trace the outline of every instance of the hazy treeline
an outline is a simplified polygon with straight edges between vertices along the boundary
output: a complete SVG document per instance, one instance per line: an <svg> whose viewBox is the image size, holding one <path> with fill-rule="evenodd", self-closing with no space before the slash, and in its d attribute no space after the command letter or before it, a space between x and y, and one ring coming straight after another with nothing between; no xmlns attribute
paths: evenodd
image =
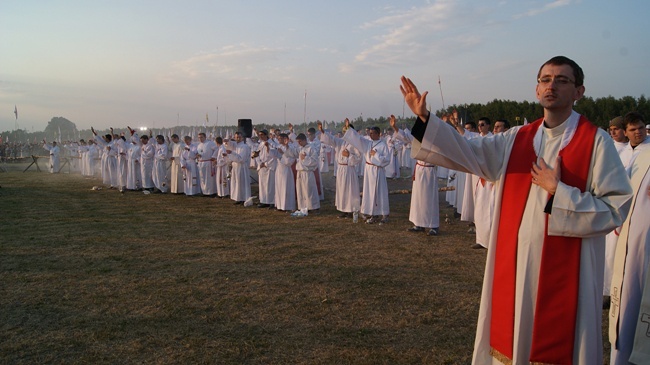
<svg viewBox="0 0 650 365"><path fill-rule="evenodd" d="M445 113L451 113L456 109L463 122L474 121L485 116L493 120L498 119L508 119L512 125L524 124L524 120L531 122L543 115L543 109L537 102L501 100L496 99L486 104L454 104L434 112L439 116ZM650 101L642 94L639 98L627 96L618 99L611 96L600 98L584 97L576 103L575 110L586 117L600 127L604 128L608 127L608 121L615 117L631 111L638 111L647 118L650 118ZM54 117L49 122L44 131L30 132L23 129L2 132L3 140L8 136L10 141L27 142L41 141L44 137L50 140L77 140L81 138L88 138L92 136L90 129L78 130L74 123L63 117ZM181 134L202 131L215 134L222 134L236 130L237 126L214 126L201 124L193 126L180 126L154 129L154 133L159 133L166 135L173 133ZM389 126L388 115L375 118L349 117L352 123L357 130L375 125L386 130ZM253 120L254 126L258 129L288 129L288 124L268 124L261 121ZM316 128L317 120L306 123L293 122L296 132L303 132L310 127ZM411 127L414 117L403 118L397 110L395 114L398 118L400 127ZM344 121L330 121L324 120L328 129L341 131ZM115 133L128 133L126 125L115 124ZM108 133L108 129L98 130L98 133Z"/></svg>

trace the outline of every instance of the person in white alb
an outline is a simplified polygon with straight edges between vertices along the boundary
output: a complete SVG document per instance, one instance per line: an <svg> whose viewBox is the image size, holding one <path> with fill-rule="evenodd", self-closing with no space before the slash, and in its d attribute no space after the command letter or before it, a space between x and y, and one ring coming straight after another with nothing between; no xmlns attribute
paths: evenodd
<svg viewBox="0 0 650 365"><path fill-rule="evenodd" d="M336 174L336 181L335 204L337 210L341 212L340 218L351 218L354 212L359 212L360 208L360 190L359 181L357 173L357 166L363 159L360 152L342 138L338 138L328 133L324 130L321 122L318 122L318 128L320 132L320 139L323 145L327 145L334 148L335 157L337 169ZM349 119L346 118L345 125L350 129Z"/></svg>
<svg viewBox="0 0 650 365"><path fill-rule="evenodd" d="M364 171L363 188L362 187L363 194L360 213L367 217L366 223L370 224L378 222L382 224L388 223L388 218L390 211L389 207L388 190L385 172L385 167L390 163L391 157L389 149L385 142L380 137L380 129L377 127L371 127L368 133L369 139L361 137L353 128L349 128L345 134L343 139L355 148L363 155L365 167Z"/></svg>
<svg viewBox="0 0 650 365"><path fill-rule="evenodd" d="M251 150L244 138L241 132L236 132L234 136L235 138L234 143L231 141L227 147L225 154L232 166L231 175L231 184L230 188L231 192L230 196L235 205L243 205L246 200L251 197L251 181L249 167L250 169Z"/></svg>
<svg viewBox="0 0 650 365"><path fill-rule="evenodd" d="M496 193L494 218L490 235L473 358L475 364L505 363L510 364L547 363L602 364L602 289L604 254L604 235L623 223L628 211L632 192L629 180L609 136L573 110L573 104L585 94L583 71L575 62L560 55L545 62L538 71L536 95L544 110L544 116L535 122L489 137L467 140L427 111L426 92L421 95L411 79L402 76L401 92L410 108L418 117L413 128L415 158L475 174L495 184Z"/></svg>
<svg viewBox="0 0 650 365"><path fill-rule="evenodd" d="M60 168L60 149L57 145L57 141L53 141L51 145L47 143L45 139L43 141L44 148L49 151L49 169L50 173L58 173Z"/></svg>
<svg viewBox="0 0 650 365"><path fill-rule="evenodd" d="M439 232L439 200L437 170L435 165L422 161L417 161L414 167L413 176L412 190L409 214L409 220L415 225L407 230L410 232L425 232L429 236L437 236ZM391 127L394 131L393 135L399 140L406 144L413 142L413 135L407 134L397 128L395 116L391 115L389 123Z"/></svg>
<svg viewBox="0 0 650 365"><path fill-rule="evenodd" d="M170 192L174 194L180 194L184 193L183 171L180 162L181 156L183 149L183 143L181 143L179 136L176 134L172 134L171 139L169 146L171 157L169 158L171 162L170 175Z"/></svg>

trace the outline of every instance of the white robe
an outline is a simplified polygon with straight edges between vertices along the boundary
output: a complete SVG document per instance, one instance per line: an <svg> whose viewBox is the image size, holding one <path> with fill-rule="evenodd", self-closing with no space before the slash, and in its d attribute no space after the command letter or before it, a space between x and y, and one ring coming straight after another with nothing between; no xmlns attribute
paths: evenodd
<svg viewBox="0 0 650 365"><path fill-rule="evenodd" d="M184 144L181 154L180 163L183 176L183 192L189 196L201 194L201 185L198 166L196 161L198 152L197 145L191 143L190 145Z"/></svg>
<svg viewBox="0 0 650 365"><path fill-rule="evenodd" d="M259 191L258 192L258 198L261 204L275 205L275 175L277 163L273 150L275 149L275 145L270 139L266 142L260 141L258 146L259 150L258 162L257 166Z"/></svg>
<svg viewBox="0 0 650 365"><path fill-rule="evenodd" d="M115 141L108 142L104 141L104 139L98 135L95 135L95 140L99 146L103 147L104 151L103 159L102 172L103 183L112 187L118 187L119 185L118 179L117 162L117 158L118 150Z"/></svg>
<svg viewBox="0 0 650 365"><path fill-rule="evenodd" d="M370 215L375 216L379 215L386 216L390 214L388 192L385 171L385 167L390 163L390 153L388 148L384 141L380 140L375 141L363 138L351 127L342 138L353 146L363 154L365 161L365 165L363 187L363 195L360 212L365 215ZM369 155L372 150L376 151L374 156Z"/></svg>
<svg viewBox="0 0 650 365"><path fill-rule="evenodd" d="M336 165L337 166L336 175L336 181L335 204L337 210L346 213L358 212L360 209L360 190L359 181L357 173L357 166L363 159L360 152L344 140L331 135L327 133L321 133L320 138L322 144L330 146L334 148ZM346 150L350 153L347 157L342 155L342 150Z"/></svg>
<svg viewBox="0 0 650 365"><path fill-rule="evenodd" d="M622 288L620 292L620 307L619 328L617 344L612 344L611 358L610 364L628 364L633 347L637 326L641 325L647 327L646 323L639 322L640 306L650 264L650 220L648 216L650 209L650 197L648 196L650 187L650 152L647 148L628 169L632 174L632 182L634 189L635 201L625 223L628 227L627 232L623 230L617 244L625 246L625 261L623 275ZM635 364L645 364L650 363L650 359L646 359ZM610 316L610 328L617 322ZM616 289L612 289L613 294Z"/></svg>
<svg viewBox="0 0 650 365"><path fill-rule="evenodd" d="M197 145L197 156L201 190L203 195L214 195L217 193L216 182L216 173L215 162L217 157L218 149L216 143L211 140L206 140L206 141Z"/></svg>
<svg viewBox="0 0 650 365"><path fill-rule="evenodd" d="M296 159L298 155L298 151L295 147L280 145L274 152L278 161L275 174L275 196L274 198L276 209L280 210L291 211L296 209L296 199L295 178L293 173L292 166L296 163Z"/></svg>
<svg viewBox="0 0 650 365"><path fill-rule="evenodd" d="M161 144L157 143L155 145L155 149L154 168L152 172L152 177L155 187L163 193L168 192L169 186L167 175L168 147L166 143Z"/></svg>
<svg viewBox="0 0 650 365"><path fill-rule="evenodd" d="M183 193L184 191L183 173L180 162L181 156L183 149L183 143L180 142L178 143L171 142L169 146L171 153L172 161L171 159L170 186L170 193Z"/></svg>
<svg viewBox="0 0 650 365"><path fill-rule="evenodd" d="M251 197L251 190L250 167L251 151L249 145L245 142L240 142L229 145L229 148L232 148L232 152L228 156L228 161L232 164L231 177L231 199L237 202L245 201Z"/></svg>
<svg viewBox="0 0 650 365"><path fill-rule="evenodd" d="M599 130L596 135L587 182L587 191L583 193L578 189L559 182L553 202L551 215L544 214L544 209L548 199L548 192L535 185L531 186L521 225L518 229L517 265L515 295L514 352L513 364L528 364L531 347L534 312L537 299L537 287L545 226L544 221L548 218L548 235L580 237L582 241L580 259L580 279L573 362L577 364L602 364L602 281L604 258L604 235L620 224L627 211L631 190L628 180L610 138L605 131ZM489 137L466 140L448 125L432 115L428 123L421 143L413 142L417 159L473 173L495 183L496 194L494 218L490 236L473 359L474 364L500 363L490 355L490 325L492 290L495 260L497 231L500 215L503 190L503 179L518 128ZM550 166L554 168L566 122L553 129L542 128L539 154ZM580 118L575 111L570 118Z"/></svg>
<svg viewBox="0 0 650 365"><path fill-rule="evenodd" d="M216 176L216 183L217 195L222 198L230 195L230 182L228 174L228 170L229 166L227 156L224 156L226 149L223 144L218 147L216 165L215 167L216 171L215 178Z"/></svg>
<svg viewBox="0 0 650 365"><path fill-rule="evenodd" d="M49 169L50 173L58 173L60 168L60 148L57 146L53 146L48 144L44 144L44 148L49 151Z"/></svg>
<svg viewBox="0 0 650 365"><path fill-rule="evenodd" d="M409 219L416 227L431 228L439 228L439 199L437 175L437 169L435 165L422 161L416 161L412 186L412 190L409 214ZM406 134L401 129L395 137L406 143L410 144L413 139L412 135Z"/></svg>
<svg viewBox="0 0 650 365"><path fill-rule="evenodd" d="M318 154L315 149L314 145L310 144L306 144L305 146L299 148L298 156L296 160L296 169L297 173L296 180L297 206L300 210L305 209L312 210L320 208L320 201L314 171L318 168L319 162Z"/></svg>
<svg viewBox="0 0 650 365"><path fill-rule="evenodd" d="M141 144L140 161L141 170L142 188L145 189L151 189L155 187L153 179L154 158L155 154L155 148L152 144L156 141L149 140L147 144Z"/></svg>
<svg viewBox="0 0 650 365"><path fill-rule="evenodd" d="M138 142L137 136L136 134L134 142L130 144L130 147L127 153L128 160L127 161L127 181L126 188L129 190L138 190L142 189L142 170L140 162L141 156L141 147Z"/></svg>

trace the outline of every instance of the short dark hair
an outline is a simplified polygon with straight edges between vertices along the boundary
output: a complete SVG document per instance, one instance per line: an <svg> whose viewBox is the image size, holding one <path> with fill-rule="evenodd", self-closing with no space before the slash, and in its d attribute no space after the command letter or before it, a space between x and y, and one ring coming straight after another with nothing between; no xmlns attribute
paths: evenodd
<svg viewBox="0 0 650 365"><path fill-rule="evenodd" d="M480 119L479 117L479 122L482 121L484 121L487 125L491 125L491 120L487 117L481 117Z"/></svg>
<svg viewBox="0 0 650 365"><path fill-rule="evenodd" d="M176 134L172 134L171 137L172 138L178 138L180 137Z"/></svg>
<svg viewBox="0 0 650 365"><path fill-rule="evenodd" d="M502 122L504 124L504 128L507 129L509 129L511 126L508 120L504 119L498 119L495 121L495 125L498 122Z"/></svg>
<svg viewBox="0 0 650 365"><path fill-rule="evenodd" d="M296 139L299 140L306 140L306 135L303 133L301 133L297 135Z"/></svg>
<svg viewBox="0 0 650 365"><path fill-rule="evenodd" d="M375 131L376 133L381 134L381 129L379 127L375 126L371 127L370 128L370 129Z"/></svg>
<svg viewBox="0 0 650 365"><path fill-rule="evenodd" d="M628 112L623 118L623 125L624 129L627 129L628 125L631 124L644 124L644 128L645 126L645 121L642 114L636 111L631 111L633 112Z"/></svg>
<svg viewBox="0 0 650 365"><path fill-rule="evenodd" d="M310 134L315 134L316 132L315 128L312 127L310 128L306 131Z"/></svg>
<svg viewBox="0 0 650 365"><path fill-rule="evenodd" d="M564 65L568 65L572 68L575 81L575 86L582 86L584 82L584 75L583 71L579 65L574 61L564 56L555 56L543 64L539 69L537 76L538 80L540 77L542 68L547 65L557 65L555 66Z"/></svg>
<svg viewBox="0 0 650 365"><path fill-rule="evenodd" d="M471 129L476 129L477 127L476 123L471 121L470 121L465 124L467 125L469 125L473 128Z"/></svg>
<svg viewBox="0 0 650 365"><path fill-rule="evenodd" d="M217 136L215 139L216 143L219 144L223 144L223 140L221 136Z"/></svg>

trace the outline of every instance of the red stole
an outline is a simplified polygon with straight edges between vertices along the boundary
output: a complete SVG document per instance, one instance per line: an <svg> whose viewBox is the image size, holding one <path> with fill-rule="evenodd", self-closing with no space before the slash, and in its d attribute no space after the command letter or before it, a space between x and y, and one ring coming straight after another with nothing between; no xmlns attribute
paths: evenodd
<svg viewBox="0 0 650 365"><path fill-rule="evenodd" d="M513 357L515 307L515 295L518 235L532 180L531 169L537 157L533 147L534 136L543 120L539 119L533 123L523 127L517 132L505 175L501 208L501 216L497 233L491 313L490 342L492 349L509 359ZM548 217L545 218L545 231L539 277L530 362L561 364L571 364L573 360L573 350L578 299L580 264L581 238L548 235ZM581 116L573 138L565 148L560 150L561 162L561 181L584 192L586 185L597 127Z"/></svg>

